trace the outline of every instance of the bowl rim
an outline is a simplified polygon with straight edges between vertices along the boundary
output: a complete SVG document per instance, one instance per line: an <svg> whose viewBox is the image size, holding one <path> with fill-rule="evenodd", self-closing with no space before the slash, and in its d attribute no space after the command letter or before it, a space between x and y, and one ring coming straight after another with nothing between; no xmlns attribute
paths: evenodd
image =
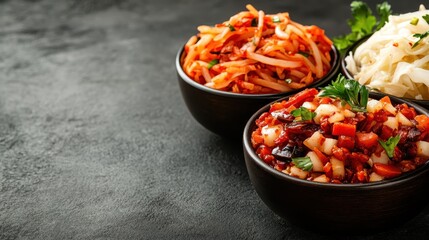
<svg viewBox="0 0 429 240"><path fill-rule="evenodd" d="M331 79L336 76L340 68L341 62L341 58L339 50L333 45L330 52L333 57L331 61L333 64L331 68L325 76L315 81L309 85L302 88L293 90L288 92L275 93L261 94L249 94L235 93L214 89L203 85L195 81L188 76L184 71L181 64L181 61L184 55L185 44L177 52L175 60L175 64L176 70L181 79L190 85L200 90L216 95L235 98L259 99L266 98L278 98L286 96L292 95L306 88L311 87L317 87L323 84Z"/></svg>
<svg viewBox="0 0 429 240"><path fill-rule="evenodd" d="M354 52L359 45L363 43L367 40L373 35L371 34L361 38L355 42L349 47L345 50L344 54L341 54L340 67L342 71L346 78L353 79L355 78L353 76L346 67L345 57L346 58L352 51L353 56ZM429 99L416 99L404 97L399 97L373 89L369 89L371 92L384 94L390 97L394 97L403 99L409 101L415 102L420 104L429 105Z"/></svg>
<svg viewBox="0 0 429 240"><path fill-rule="evenodd" d="M304 179L300 179L281 172L268 165L259 158L255 152L251 144L251 133L255 128L255 121L260 115L268 110L271 104L290 98L288 96L274 101L266 105L253 114L252 116L246 124L243 133L243 148L245 152L244 155L250 156L250 161L253 161L257 166L276 178L302 186L315 187L326 189L351 190L364 189L379 189L399 184L415 178L422 174L426 174L429 170L429 161L416 169L409 172L404 173L400 176L390 179L369 183L348 183L342 184L324 183L316 182ZM405 103L414 108L417 112L429 116L429 111L418 104L392 96L391 101L400 104ZM375 93L371 92L370 97L380 98L386 94L381 93Z"/></svg>

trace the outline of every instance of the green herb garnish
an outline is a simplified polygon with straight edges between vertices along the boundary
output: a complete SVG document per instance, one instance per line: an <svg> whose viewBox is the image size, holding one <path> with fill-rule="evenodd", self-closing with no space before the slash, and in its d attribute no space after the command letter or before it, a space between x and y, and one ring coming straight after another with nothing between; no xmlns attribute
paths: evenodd
<svg viewBox="0 0 429 240"><path fill-rule="evenodd" d="M415 17L411 19L410 24L415 26L416 25L418 24L419 20L419 18Z"/></svg>
<svg viewBox="0 0 429 240"><path fill-rule="evenodd" d="M228 26L231 32L235 31L235 29L232 25L228 23Z"/></svg>
<svg viewBox="0 0 429 240"><path fill-rule="evenodd" d="M208 63L208 67L206 68L210 69L215 65L219 63L219 60L218 59L214 59L212 60Z"/></svg>
<svg viewBox="0 0 429 240"><path fill-rule="evenodd" d="M351 106L352 110L357 111L366 112L367 102L368 102L369 92L367 88L356 81L352 79L347 79L341 74L339 74L336 80L331 82L331 84L327 86L322 88L322 92L318 96L325 97L338 98L342 100L343 104L347 103Z"/></svg>
<svg viewBox="0 0 429 240"><path fill-rule="evenodd" d="M281 21L279 17L280 16L273 16L272 20L274 24L275 23L280 23Z"/></svg>
<svg viewBox="0 0 429 240"><path fill-rule="evenodd" d="M295 164L295 166L305 171L310 171L313 167L312 161L311 161L310 157L297 157L295 158L291 158L293 163Z"/></svg>
<svg viewBox="0 0 429 240"><path fill-rule="evenodd" d="M308 57L310 54L306 52L300 51L297 53L304 56L304 57Z"/></svg>
<svg viewBox="0 0 429 240"><path fill-rule="evenodd" d="M309 111L307 108L303 107L299 107L299 108L293 110L291 113L294 117L301 117L301 121L303 121L312 120L316 115L316 113L314 112Z"/></svg>
<svg viewBox="0 0 429 240"><path fill-rule="evenodd" d="M385 24L388 19L388 17L391 13L391 6L386 2L377 5L376 9L379 17L379 20L373 15L371 10L367 4L361 1L353 1L350 6L351 6L352 18L347 21L348 24L351 30L351 33L333 39L334 44L338 50L342 51L342 52L348 48L354 43L360 39L371 34L375 31L380 29Z"/></svg>
<svg viewBox="0 0 429 240"><path fill-rule="evenodd" d="M428 36L429 36L429 31L426 32L421 34L417 33L413 35L413 37L419 38L412 46L412 48L416 47L422 40Z"/></svg>
<svg viewBox="0 0 429 240"><path fill-rule="evenodd" d="M393 156L394 150L397 144L399 143L400 139L400 135L398 135L394 137L390 137L387 141L378 140L378 141L382 147L383 147L387 154L389 158L392 158Z"/></svg>
<svg viewBox="0 0 429 240"><path fill-rule="evenodd" d="M429 31L427 31L427 32L419 34L419 33L414 34L413 37L419 38L419 40L415 42L412 46L412 48L416 47L421 41L423 39L428 36L429 36ZM427 15L422 16L422 17L429 25L429 14L425 14Z"/></svg>
<svg viewBox="0 0 429 240"><path fill-rule="evenodd" d="M288 78L289 79L285 79L284 81L289 84L293 82L292 79Z"/></svg>
<svg viewBox="0 0 429 240"><path fill-rule="evenodd" d="M429 25L429 14L425 14L427 15L422 16L422 17Z"/></svg>

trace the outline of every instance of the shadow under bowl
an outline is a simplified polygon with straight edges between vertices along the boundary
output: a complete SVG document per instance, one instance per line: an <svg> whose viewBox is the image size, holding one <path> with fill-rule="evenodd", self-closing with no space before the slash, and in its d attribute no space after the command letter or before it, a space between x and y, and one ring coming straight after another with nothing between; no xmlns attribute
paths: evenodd
<svg viewBox="0 0 429 240"><path fill-rule="evenodd" d="M261 160L254 151L251 142L251 134L257 128L255 121L261 114L269 110L269 104L255 113L246 124L243 136L243 148L246 166L252 184L257 193L263 201L273 212L294 224L315 232L332 233L345 232L355 234L364 234L386 230L405 223L417 215L429 202L429 196L425 193L429 184L429 164L427 163L413 171L406 173L396 178L373 183L355 184L343 184L321 183L296 178L278 171ZM429 111L413 103L392 96L391 101L395 104L405 103L414 108L420 114L429 115ZM371 93L370 98L379 99L385 95Z"/></svg>
<svg viewBox="0 0 429 240"><path fill-rule="evenodd" d="M179 84L182 96L187 107L193 117L204 127L214 133L224 137L228 137L241 139L244 127L249 118L259 109L265 105L280 98L295 94L303 89L298 89L293 91L273 94L242 94L229 92L213 89L196 82L187 75L182 68L181 61L184 56L184 46L178 52L175 61ZM340 66L340 56L338 50L332 46L331 55L331 62L332 68L324 77L314 82L305 88L314 88L322 86L326 84L335 77L339 70Z"/></svg>
<svg viewBox="0 0 429 240"><path fill-rule="evenodd" d="M347 66L345 59L345 57L349 55L350 52L354 53L356 49L370 37L371 36L367 36L354 43L349 49L347 49L346 53L342 55L341 59L340 68L341 68L340 72L347 78L350 79L354 79L354 77L352 73L348 70L346 66ZM403 99L408 100L406 101L411 101L427 108L429 108L429 100L422 100L400 97ZM386 96L392 97L392 96L396 97L396 96L386 93L382 93L376 90L370 90L373 92L388 95Z"/></svg>

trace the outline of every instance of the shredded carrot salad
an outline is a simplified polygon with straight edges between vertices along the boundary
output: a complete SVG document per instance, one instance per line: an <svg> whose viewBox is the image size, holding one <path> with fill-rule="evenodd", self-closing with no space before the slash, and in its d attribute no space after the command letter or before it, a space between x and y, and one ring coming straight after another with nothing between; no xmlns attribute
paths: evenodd
<svg viewBox="0 0 429 240"><path fill-rule="evenodd" d="M198 27L199 34L192 36L185 45L184 54L182 61L182 66L187 75L197 82L215 89L237 93L256 94L285 92L305 87L327 74L331 67L331 57L332 41L325 35L324 30L316 26L304 26L291 20L287 12L270 15L256 9L248 3L247 10L234 15L230 19L213 27L203 25Z"/></svg>

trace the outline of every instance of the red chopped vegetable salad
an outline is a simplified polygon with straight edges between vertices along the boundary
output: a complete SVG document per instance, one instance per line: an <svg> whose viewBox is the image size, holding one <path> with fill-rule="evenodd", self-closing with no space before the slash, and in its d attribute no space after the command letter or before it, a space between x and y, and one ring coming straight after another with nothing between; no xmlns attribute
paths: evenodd
<svg viewBox="0 0 429 240"><path fill-rule="evenodd" d="M268 112L264 112L256 121L257 128L252 132L251 139L252 145L260 159L277 170L297 178L326 183L361 183L374 182L397 177L406 172L411 171L426 163L429 158L429 117L425 115L419 115L414 108L404 104L393 104L388 96L378 99L370 99L367 88L353 80L347 79L340 75L332 84L319 91L313 88L307 89L285 100L273 103Z"/></svg>

